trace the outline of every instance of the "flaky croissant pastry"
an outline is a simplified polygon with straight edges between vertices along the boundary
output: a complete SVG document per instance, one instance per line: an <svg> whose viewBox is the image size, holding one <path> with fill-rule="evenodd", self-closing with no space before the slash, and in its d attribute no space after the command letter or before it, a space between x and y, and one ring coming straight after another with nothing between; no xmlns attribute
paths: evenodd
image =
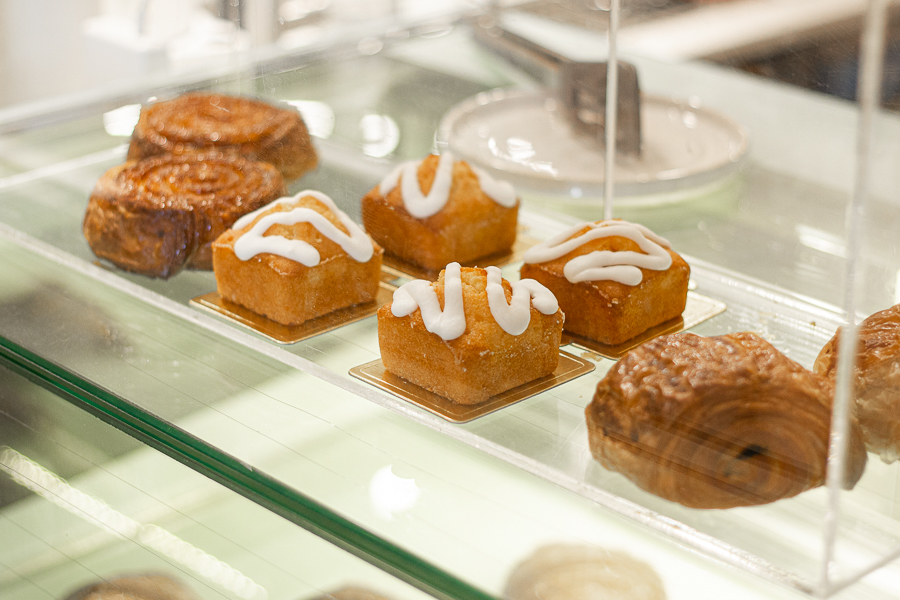
<svg viewBox="0 0 900 600"><path fill-rule="evenodd" d="M784 356L770 344L753 333L737 333L715 337L702 337L691 334L675 334L656 338L635 349L618 361L603 379L586 411L592 455L604 466L625 475L643 489L674 502L697 508L724 508L764 504L822 485L825 478L833 392L833 384ZM867 459L858 424L852 423L844 485L851 488L861 476Z"/></svg>
<svg viewBox="0 0 900 600"><path fill-rule="evenodd" d="M867 449L879 455L885 463L890 463L900 459L900 304L874 314L864 320L859 327L858 355L855 370L854 413L860 424ZM831 380L836 379L840 330L822 349L814 365L814 371Z"/></svg>

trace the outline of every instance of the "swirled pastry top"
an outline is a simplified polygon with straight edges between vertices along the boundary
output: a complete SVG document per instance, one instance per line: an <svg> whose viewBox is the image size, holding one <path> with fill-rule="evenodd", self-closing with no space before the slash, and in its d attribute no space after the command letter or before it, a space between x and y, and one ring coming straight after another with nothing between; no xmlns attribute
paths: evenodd
<svg viewBox="0 0 900 600"><path fill-rule="evenodd" d="M318 191L306 190L291 197L279 199L239 219L232 228L238 233L234 245L235 254L240 260L246 261L260 254L272 254L311 267L318 265L322 259L322 248L327 248L329 254L343 252L359 263L367 262L372 258L375 248L369 236L342 211L338 208L330 197Z"/></svg>
<svg viewBox="0 0 900 600"><path fill-rule="evenodd" d="M218 209L234 213L231 223L250 209L259 208L258 198L266 199L285 188L278 171L268 164L213 152L162 156L140 161L130 161L112 169L96 183L92 195L113 199L119 205L132 205L148 208Z"/></svg>
<svg viewBox="0 0 900 600"><path fill-rule="evenodd" d="M825 482L833 389L832 383L787 358L759 336L751 333L736 333L715 337L680 334L662 336L637 347L615 364L599 384L593 400L586 410L592 453L602 464L626 475L649 492L692 507L717 508L759 504L795 495ZM867 459L858 425L852 424L845 484L852 486L861 476Z"/></svg>
<svg viewBox="0 0 900 600"><path fill-rule="evenodd" d="M406 317L419 309L426 329L447 341L460 337L467 329L466 311L464 307L462 269L458 263L450 263L442 273L438 283L419 280L408 282L395 291L391 308L394 317ZM503 280L498 267L487 267L484 289L490 313L498 326L508 334L519 335L526 330L530 322L532 306L542 314L551 315L558 311L558 303L551 292L534 280L522 280L511 283ZM438 297L437 286L443 289L442 298ZM466 269L466 271L480 271L477 269Z"/></svg>
<svg viewBox="0 0 900 600"><path fill-rule="evenodd" d="M523 258L526 265L559 261L563 264L563 272L567 280L572 283L607 280L614 281L631 286L639 285L643 279L642 269L665 271L672 265L671 246L668 241L641 225L620 220L576 224L550 239L527 250Z"/></svg>
<svg viewBox="0 0 900 600"><path fill-rule="evenodd" d="M211 269L211 243L241 216L262 206L286 192L282 176L273 165L213 151L208 152L158 156L113 167L98 180L90 198L83 225L84 234L94 252L127 270L151 276L169 277L185 266Z"/></svg>
<svg viewBox="0 0 900 600"><path fill-rule="evenodd" d="M168 101L159 102L143 108L133 134L128 154L128 159L138 159L160 154L188 152L213 148L268 162L276 166L286 178L291 179L316 166L317 158L304 122L298 112L290 108L281 108L255 99L208 93L189 93Z"/></svg>
<svg viewBox="0 0 900 600"><path fill-rule="evenodd" d="M380 183L378 189L382 196L387 196L399 183L404 207L411 216L421 219L425 219L441 211L448 202L453 181L455 159L451 152L445 152L439 156L434 176L427 193L423 193L423 186L419 179L419 169L425 159L404 162L388 174ZM472 165L468 165L477 178L482 191L489 198L501 206L510 208L516 205L517 199L513 186L507 182L493 179L486 171Z"/></svg>

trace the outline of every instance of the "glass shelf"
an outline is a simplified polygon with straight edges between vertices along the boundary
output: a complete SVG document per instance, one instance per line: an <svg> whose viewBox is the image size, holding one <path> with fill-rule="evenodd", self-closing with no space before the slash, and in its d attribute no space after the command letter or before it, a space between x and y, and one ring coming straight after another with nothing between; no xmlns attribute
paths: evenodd
<svg viewBox="0 0 900 600"><path fill-rule="evenodd" d="M191 592L183 598L263 600L310 600L346 588L366 589L387 598L412 599L431 597L276 515L272 512L147 446L6 368L0 366L0 386L3 390L0 414L0 540L0 597L4 600L63 599L85 587L145 578L144 585L171 585L173 580Z"/></svg>
<svg viewBox="0 0 900 600"><path fill-rule="evenodd" d="M658 499L596 464L589 456L583 410L612 361L586 355L598 365L595 372L468 425L452 425L347 376L349 369L379 357L373 317L285 348L187 306L190 299L216 289L212 273L188 271L162 282L97 265L79 229L90 190L103 172L124 159L124 138L107 134L99 111L93 117L26 130L0 139L8 175L0 179L0 304L0 330L6 359L149 444L426 590L453 596L459 591L500 596L505 575L537 546L555 540L582 540L651 557L673 598L685 594L698 577L745 596L788 597L796 590L811 592L818 575L826 502L822 488L766 506L719 511L692 510ZM841 124L829 133L834 148L852 148L852 107L768 84L706 65L668 65L635 60L655 94L703 96L703 101L747 125L752 142L749 164L740 175L661 206L618 213L664 234L688 258L698 292L726 303L728 310L693 330L705 336L752 329L807 368L840 324L842 215L849 187L840 174L814 175L841 157L824 156L824 166L785 158L809 148L823 122ZM324 190L357 221L359 199L398 160L420 157L432 149L434 131L445 111L471 95L516 80L490 61L448 65L451 47L465 59L478 60L462 27L446 35L389 44L381 54L302 63L302 67L219 78L214 89L326 104L334 113L334 131L316 144L323 158L321 168L292 187ZM896 489L898 469L871 459L862 483L844 497L839 574L850 576L893 551L900 542ZM588 199L553 198L525 192L522 220L530 236L545 240L574 219L600 213ZM866 312L892 304L898 261L892 241L865 257ZM387 157L367 156L359 125L368 114L388 117L398 125L400 140ZM792 123L798 148L783 150L772 138L779 135L755 109L760 97L781 115L804 114ZM900 567L891 563L856 585L874 598L889 597L900 579ZM893 207L879 189L870 214L873 248L888 239ZM682 552L683 546L757 576L713 567L709 559ZM504 276L515 279L519 263L504 267ZM886 132L900 126L889 118Z"/></svg>

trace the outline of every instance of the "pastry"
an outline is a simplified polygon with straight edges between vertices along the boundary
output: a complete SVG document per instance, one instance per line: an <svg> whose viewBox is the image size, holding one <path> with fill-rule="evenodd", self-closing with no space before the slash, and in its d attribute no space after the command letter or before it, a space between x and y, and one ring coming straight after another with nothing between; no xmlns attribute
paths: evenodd
<svg viewBox="0 0 900 600"><path fill-rule="evenodd" d="M382 250L325 194L308 189L288 198L283 198L241 218L213 243L213 260L218 292L222 297L281 324L295 325L339 309L374 300L379 287Z"/></svg>
<svg viewBox="0 0 900 600"><path fill-rule="evenodd" d="M585 545L567 544L555 544L539 548L533 554L517 565L509 577L504 595L507 600L665 600L666 596L663 584L658 574L650 565L623 552Z"/></svg>
<svg viewBox="0 0 900 600"><path fill-rule="evenodd" d="M380 594L364 588L354 587L348 587L318 596L313 600L391 600Z"/></svg>
<svg viewBox="0 0 900 600"><path fill-rule="evenodd" d="M867 449L879 455L884 462L889 463L900 459L900 304L871 315L860 323L858 353L854 376L854 413L860 424ZM839 343L841 332L839 332L824 346L815 362L814 371L832 380L836 379Z"/></svg>
<svg viewBox="0 0 900 600"><path fill-rule="evenodd" d="M240 216L262 206L286 193L283 178L272 165L214 152L176 155L165 155L138 161L130 161L109 170L100 178L91 194L83 223L83 232L94 253L126 270L146 275L168 278L186 267L211 270L211 243Z"/></svg>
<svg viewBox="0 0 900 600"><path fill-rule="evenodd" d="M558 351L564 317L551 293L538 283L527 280L510 283L503 279L498 268L461 268L458 263L450 263L435 282L416 280L403 285L394 293L393 301L378 310L378 331L382 360L387 371L460 404L477 404L495 395L553 372L558 365Z"/></svg>
<svg viewBox="0 0 900 600"><path fill-rule="evenodd" d="M586 409L590 448L594 458L607 468L623 474L643 489L666 499L694 508L723 508L762 504L795 495L824 483L830 430L833 385L829 380L801 367L754 333L737 333L710 338L684 333L657 337L632 350L617 362L599 383L593 400ZM862 475L867 457L858 425L852 423L844 485L851 488Z"/></svg>
<svg viewBox="0 0 900 600"><path fill-rule="evenodd" d="M124 577L117 577L84 587L67 596L65 600L198 600L197 596L189 589L174 579L163 575L148 574Z"/></svg>
<svg viewBox="0 0 900 600"><path fill-rule="evenodd" d="M169 153L180 154L185 152L214 149L270 163L278 169L286 180L292 180L317 167L318 158L305 124L297 111L292 108L281 108L255 99L210 93L189 93L168 101L158 102L142 108L138 122L133 132L128 154L129 161Z"/></svg>
<svg viewBox="0 0 900 600"><path fill-rule="evenodd" d="M631 339L649 329L681 315L686 305L690 268L680 256L671 250L669 242L640 225L618 220L582 223L569 228L553 238L526 251L521 276L535 279L552 291L566 316L566 331L609 345L617 345Z"/></svg>
<svg viewBox="0 0 900 600"><path fill-rule="evenodd" d="M471 263L479 259L509 251L515 243L519 202L511 185L491 178L487 173L462 161L456 161L448 151L440 156L432 155L421 161L412 161L400 165L377 186L363 197L361 208L364 227L389 254L429 270L438 271L450 262Z"/></svg>

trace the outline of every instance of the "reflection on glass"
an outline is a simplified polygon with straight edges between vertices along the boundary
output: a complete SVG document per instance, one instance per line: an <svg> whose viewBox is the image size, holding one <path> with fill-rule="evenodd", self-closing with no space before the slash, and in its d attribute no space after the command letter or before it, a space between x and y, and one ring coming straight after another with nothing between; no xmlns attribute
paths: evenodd
<svg viewBox="0 0 900 600"><path fill-rule="evenodd" d="M138 121L140 113L141 104L128 104L103 114L103 120L104 128L109 135L121 137L130 137L134 128Z"/></svg>
<svg viewBox="0 0 900 600"><path fill-rule="evenodd" d="M846 258L846 247L842 238L828 232L816 228L801 224L796 226L795 229L798 240L803 246L841 258Z"/></svg>
<svg viewBox="0 0 900 600"><path fill-rule="evenodd" d="M114 535L124 537L182 564L209 580L247 600L266 600L268 594L264 588L237 570L156 525L144 525L115 510L102 501L74 488L61 478L12 448L4 447L0 453L0 470L10 476L14 482L73 514L90 522Z"/></svg>
<svg viewBox="0 0 900 600"><path fill-rule="evenodd" d="M333 109L327 104L316 101L288 100L286 103L296 108L300 113L309 131L310 135L322 139L327 139L332 135L335 125L335 114Z"/></svg>
<svg viewBox="0 0 900 600"><path fill-rule="evenodd" d="M365 155L376 157L383 157L388 155L397 148L400 138L399 126L391 117L384 115L368 114L362 118L359 125L362 142L362 149Z"/></svg>
<svg viewBox="0 0 900 600"><path fill-rule="evenodd" d="M331 4L331 0L287 0L282 2L278 10L279 20L284 23L290 23L300 21L316 15L328 9Z"/></svg>
<svg viewBox="0 0 900 600"><path fill-rule="evenodd" d="M379 516L387 520L392 520L394 514L411 509L417 501L421 492L413 479L407 479L396 476L392 471L391 464L378 470L371 479L369 490L370 498L374 512Z"/></svg>

